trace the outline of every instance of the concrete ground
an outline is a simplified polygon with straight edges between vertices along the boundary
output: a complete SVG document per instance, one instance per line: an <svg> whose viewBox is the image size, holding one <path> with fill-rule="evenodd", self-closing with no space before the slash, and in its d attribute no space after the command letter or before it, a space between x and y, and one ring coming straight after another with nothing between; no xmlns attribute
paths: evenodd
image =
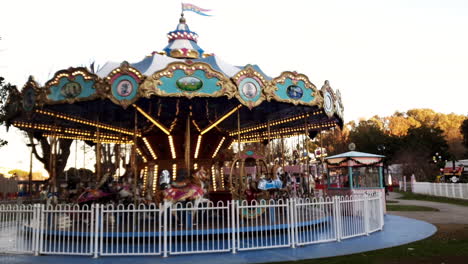
<svg viewBox="0 0 468 264"><path fill-rule="evenodd" d="M438 212L428 211L388 211L387 213L389 214L407 217L416 219L428 222L434 224L468 224L468 207L444 203L414 200L401 200L397 198L403 195L391 191L387 197L387 200L399 201L395 204L406 205L414 205L430 207L435 208L439 210Z"/></svg>
<svg viewBox="0 0 468 264"><path fill-rule="evenodd" d="M239 252L235 254L230 253L198 254L171 256L164 258L159 256L149 257L128 257L124 256L114 257L101 257L94 259L90 256L83 257L79 256L49 256L13 255L0 255L0 263L17 264L61 264L65 263L72 264L126 264L130 263L135 264L151 264L158 263L165 264L188 263L219 264L219 263L230 264L263 263L267 262L294 261L305 259L321 258L341 255L345 255L401 245L424 239L434 234L437 230L435 226L426 222L399 216L386 215L384 229L366 236L355 237L337 242L323 243L293 248L284 248Z"/></svg>

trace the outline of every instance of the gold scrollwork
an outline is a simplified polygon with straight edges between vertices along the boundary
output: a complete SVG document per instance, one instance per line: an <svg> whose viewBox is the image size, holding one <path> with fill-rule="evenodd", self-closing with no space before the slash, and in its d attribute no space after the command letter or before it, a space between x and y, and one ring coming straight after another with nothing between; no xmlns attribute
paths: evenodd
<svg viewBox="0 0 468 264"><path fill-rule="evenodd" d="M290 103L296 105L300 104L310 106L319 105L323 102L323 98L314 84L310 82L310 81L306 75L297 73L297 72L286 71L281 73L279 77L274 78L271 83L274 88L271 88L269 96L269 100L274 99L278 101ZM286 79L290 79L295 86L299 81L303 81L306 89L310 89L311 91L310 95L314 98L311 102L305 102L301 100L291 99L283 99L279 97L276 93L278 90L277 84L285 84Z"/></svg>
<svg viewBox="0 0 468 264"><path fill-rule="evenodd" d="M40 94L38 98L38 105L51 104L70 103L93 100L97 98L101 98L104 96L99 92L102 88L102 84L98 76L94 74L89 72L87 68L83 67L79 67L75 68L71 67L70 68L56 72L53 78L47 82L46 82L45 86L41 89ZM73 80L77 75L81 75L85 81L91 80L94 81L93 87L97 92L87 97L74 97L56 101L48 98L48 95L51 94L51 87L59 84L61 78L65 77L70 80Z"/></svg>
<svg viewBox="0 0 468 264"><path fill-rule="evenodd" d="M325 100L321 105L328 117L332 117L334 114L336 110L335 104L336 100L336 97L334 92L330 85L328 80L325 80L325 81L321 89L321 92L323 96L324 97L328 96L326 94L328 93L331 97L332 102L329 103L331 103L330 108L332 109L328 110L327 109Z"/></svg>
<svg viewBox="0 0 468 264"><path fill-rule="evenodd" d="M39 99L42 91L39 86L37 82L34 80L33 76L29 76L28 80L25 84L21 90L20 95L23 101L20 103L24 103L25 97L28 96L27 93L29 90L33 90L34 96L35 97L30 99L33 99L31 107L33 107L36 105L42 105L39 103Z"/></svg>
<svg viewBox="0 0 468 264"><path fill-rule="evenodd" d="M114 96L112 92L112 82L113 78L117 75L129 75L133 77L139 86L143 81L145 79L144 75L140 73L137 69L130 66L128 62L124 61L120 66L112 71L105 79L105 84L99 87L102 92L103 92L104 96L110 99L114 103L120 105L125 109L131 105L139 99L144 94L141 88L142 87L137 87L138 91L134 97L130 99L119 99Z"/></svg>
<svg viewBox="0 0 468 264"><path fill-rule="evenodd" d="M250 64L243 69L231 78L236 84L236 88L234 92L234 96L244 105L251 109L261 104L265 100L267 99L267 92L271 90L269 83L262 74L256 71ZM261 90L260 95L258 99L254 101L248 101L244 99L241 95L241 91L240 90L244 88L240 86L240 82L245 78L253 78L258 81Z"/></svg>
<svg viewBox="0 0 468 264"><path fill-rule="evenodd" d="M199 97L219 97L225 95L230 98L233 96L233 92L236 88L234 84L223 74L215 70L208 64L201 62L195 62L187 61L190 63L182 62L174 62L169 64L163 69L154 73L145 80L141 85L141 90L142 96L148 98L152 95L167 97L184 97L188 98ZM219 80L216 84L221 86L220 90L212 94L195 91L193 92L183 91L179 93L169 93L162 90L158 87L163 85L161 78L165 77L168 78L172 78L176 70L183 70L186 75L189 76L193 75L197 70L201 70L205 72L205 75L207 79L216 78Z"/></svg>

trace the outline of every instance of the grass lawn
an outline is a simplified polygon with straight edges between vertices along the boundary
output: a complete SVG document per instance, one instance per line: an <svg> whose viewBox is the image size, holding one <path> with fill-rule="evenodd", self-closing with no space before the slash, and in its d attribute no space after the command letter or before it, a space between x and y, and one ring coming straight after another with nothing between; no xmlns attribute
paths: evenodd
<svg viewBox="0 0 468 264"><path fill-rule="evenodd" d="M391 200L386 200L386 203L399 203L399 201Z"/></svg>
<svg viewBox="0 0 468 264"><path fill-rule="evenodd" d="M386 208L387 208L388 211L439 211L438 209L430 207L423 206L409 205L401 205L387 204Z"/></svg>
<svg viewBox="0 0 468 264"><path fill-rule="evenodd" d="M396 191L404 196L401 197L397 199L412 200L419 200L435 202L446 203L464 206L468 206L468 200L459 199L443 197L433 196L420 194L416 194L411 192L404 192Z"/></svg>
<svg viewBox="0 0 468 264"><path fill-rule="evenodd" d="M431 237L424 240L396 247L360 253L351 255L319 259L305 260L290 262L274 262L277 263L300 264L329 264L348 263L352 264L371 263L399 263L406 264L438 263L436 264L447 263L464 264L468 263L468 225L452 224L437 224L438 232Z"/></svg>

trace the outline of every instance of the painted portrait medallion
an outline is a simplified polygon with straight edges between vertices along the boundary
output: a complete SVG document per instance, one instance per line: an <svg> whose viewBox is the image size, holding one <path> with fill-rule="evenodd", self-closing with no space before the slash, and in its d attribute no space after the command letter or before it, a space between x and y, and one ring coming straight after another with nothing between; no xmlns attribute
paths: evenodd
<svg viewBox="0 0 468 264"><path fill-rule="evenodd" d="M34 90L30 88L26 90L23 96L23 109L27 111L31 111L33 109L36 100Z"/></svg>
<svg viewBox="0 0 468 264"><path fill-rule="evenodd" d="M132 82L126 79L122 79L117 85L117 89L116 87L117 94L121 96L122 97L127 97L132 94L134 88Z"/></svg>
<svg viewBox="0 0 468 264"><path fill-rule="evenodd" d="M82 89L81 85L78 82L70 81L67 83L61 88L60 93L65 99L69 99L74 98L80 95L82 90Z"/></svg>
<svg viewBox="0 0 468 264"><path fill-rule="evenodd" d="M288 97L295 100L302 98L302 97L304 93L302 88L296 85L290 85L289 87L288 85L286 92Z"/></svg>
<svg viewBox="0 0 468 264"><path fill-rule="evenodd" d="M254 99L259 93L259 89L257 89L257 86L252 82L245 82L242 86L242 92L244 96L248 99Z"/></svg>

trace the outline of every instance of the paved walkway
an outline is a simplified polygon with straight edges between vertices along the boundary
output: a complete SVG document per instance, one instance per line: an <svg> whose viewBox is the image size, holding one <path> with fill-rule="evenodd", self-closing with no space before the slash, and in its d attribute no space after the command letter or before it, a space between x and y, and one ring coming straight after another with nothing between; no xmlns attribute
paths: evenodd
<svg viewBox="0 0 468 264"><path fill-rule="evenodd" d="M397 198L402 196L400 193L390 192L389 196L387 196L387 200L399 201L394 205L398 204L403 205L414 205L430 207L435 208L439 210L439 212L425 211L415 211L411 212L401 211L388 211L389 215L390 214L407 217L429 222L435 224L468 224L468 207L444 203L414 200L402 200Z"/></svg>
<svg viewBox="0 0 468 264"><path fill-rule="evenodd" d="M27 255L0 255L0 263L19 264L34 264L38 263L57 264L76 264L80 263L93 264L118 264L122 263L143 264L149 264L160 263L165 264L176 263L231 264L260 263L268 262L291 261L345 255L401 245L426 238L435 233L437 229L434 225L421 221L404 217L396 216L387 214L385 217L385 225L383 231L376 232L367 236L357 237L336 242L318 244L295 248L283 248L242 252L235 254L230 253L171 256L167 258L163 258L159 256L149 257L102 257L95 259L88 257L66 256L38 256L38 257Z"/></svg>

